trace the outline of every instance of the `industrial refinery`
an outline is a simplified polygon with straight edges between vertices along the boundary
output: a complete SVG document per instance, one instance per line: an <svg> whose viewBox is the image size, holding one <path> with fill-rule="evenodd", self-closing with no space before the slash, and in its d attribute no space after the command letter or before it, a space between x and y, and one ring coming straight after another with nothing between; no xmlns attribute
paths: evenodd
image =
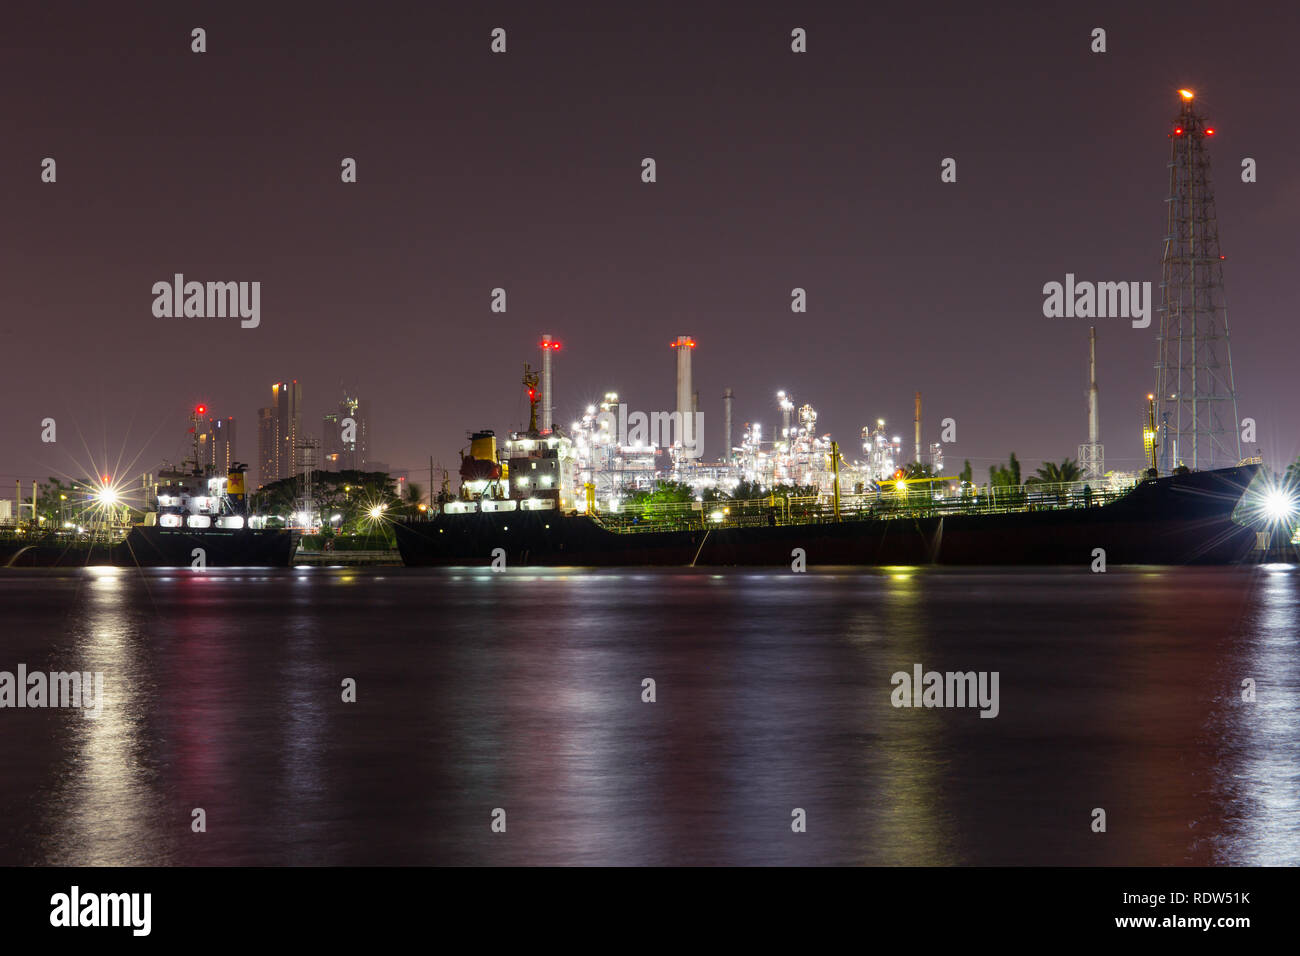
<svg viewBox="0 0 1300 956"><path fill-rule="evenodd" d="M818 427L818 412L811 400L799 401L785 389L772 390L773 427L761 421L735 422L733 388L720 390L721 443L710 433L709 442L724 452L715 458L703 454L705 418L693 377L693 356L699 344L692 335L680 335L670 343L674 354L676 407L670 411L640 412L618 392L608 391L597 404L588 405L567 427L556 422L554 392L559 339L548 333L540 337L540 375L525 364L523 382L530 400L530 427L500 438L491 430L474 431L460 466L460 492L442 506L449 512L499 509L498 500L517 499L522 509L553 508L564 512L617 513L630 497L669 482L690 487L698 500L716 496L757 498L772 493L829 499L837 495L876 495L922 484L937 499L971 494L976 483L968 476L946 474L943 443L924 439L922 392L915 392L911 434L907 442L880 417L861 426L857 447L846 446ZM1138 476L1105 470L1097 413L1096 329L1089 336L1088 441L1080 445L1079 460L1083 475L1096 489L1128 487Z"/></svg>

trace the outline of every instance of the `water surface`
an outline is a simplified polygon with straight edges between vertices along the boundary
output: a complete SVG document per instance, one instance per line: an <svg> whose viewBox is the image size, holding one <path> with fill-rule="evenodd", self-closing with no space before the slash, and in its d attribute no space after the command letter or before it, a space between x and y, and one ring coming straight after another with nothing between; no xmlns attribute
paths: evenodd
<svg viewBox="0 0 1300 956"><path fill-rule="evenodd" d="M107 698L99 720L69 709L0 709L0 864L1293 864L1300 860L1300 572L1287 565L1259 568L1054 570L893 568L801 573L762 570L590 570L346 569L139 571L109 569L0 571L0 669L103 671ZM891 675L919 663L928 671L998 671L1000 716L982 720L975 709L902 709L891 706ZM193 808L206 811L207 833L191 832ZM807 833L791 832L793 809L806 811ZM1093 808L1106 810L1107 832L1092 832ZM506 833L491 832L493 809L505 809ZM643 678L655 680L656 702L642 702ZM357 702L342 701L344 679L356 680ZM1256 701L1241 701L1244 678L1256 681Z"/></svg>

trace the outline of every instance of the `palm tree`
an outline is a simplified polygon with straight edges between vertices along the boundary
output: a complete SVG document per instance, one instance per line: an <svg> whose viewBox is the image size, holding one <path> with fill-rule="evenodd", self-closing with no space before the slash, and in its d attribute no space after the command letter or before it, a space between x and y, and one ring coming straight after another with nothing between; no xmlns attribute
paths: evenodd
<svg viewBox="0 0 1300 956"><path fill-rule="evenodd" d="M406 499L405 503L407 507L413 510L417 509L424 499L424 490L420 484L413 482L407 482L405 492Z"/></svg>
<svg viewBox="0 0 1300 956"><path fill-rule="evenodd" d="M1300 492L1300 457L1297 460L1289 465L1284 473L1283 480L1284 485L1289 489Z"/></svg>
<svg viewBox="0 0 1300 956"><path fill-rule="evenodd" d="M1073 483L1082 480L1083 473L1076 461L1067 457L1059 463L1045 462L1037 470L1036 475L1027 479L1026 484L1045 484L1056 485Z"/></svg>

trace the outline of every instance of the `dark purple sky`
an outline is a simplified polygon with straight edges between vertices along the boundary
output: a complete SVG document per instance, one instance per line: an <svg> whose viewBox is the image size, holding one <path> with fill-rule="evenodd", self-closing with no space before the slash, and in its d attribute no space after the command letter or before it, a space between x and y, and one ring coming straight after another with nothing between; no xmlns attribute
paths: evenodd
<svg viewBox="0 0 1300 956"><path fill-rule="evenodd" d="M87 462L78 428L96 456L140 455L135 472L183 452L186 411L199 400L239 420L239 457L256 461L256 411L278 378L302 381L310 432L346 377L372 402L377 458L424 473L430 453L452 467L467 428L507 429L527 419L519 372L544 331L565 343L556 367L558 422L610 388L644 411L673 407L675 335L698 339L695 369L711 458L720 451L720 394L735 389L737 419L775 424L778 387L819 408L821 424L854 451L860 426L881 417L910 437L913 392L924 391L928 441L946 416L959 423L949 469L969 457L979 476L1013 449L1028 466L1074 454L1085 433L1087 319L1044 319L1041 286L1072 271L1082 279L1158 281L1174 89L1189 85L1219 132L1213 151L1241 415L1256 417L1266 458L1277 466L1300 451L1296 396L1295 229L1300 216L1295 45L1300 14L1268 4L1116 4L926 5L841 3L539 4L476 5L172 4L9 6L0 14L4 275L0 288L0 354L4 355L0 490ZM1099 320L1101 427L1111 467L1137 467L1144 395L1152 388L1156 330ZM234 319L155 319L150 286L178 271L193 279L262 282L262 326L244 331ZM808 315L789 312L791 287L808 289ZM492 56L488 33L506 27L510 52ZM341 158L358 159L359 183L339 182ZM809 53L789 52L792 27L808 29ZM40 443L40 420L57 418L59 444ZM488 311L494 286L508 289L508 314ZM1258 160L1259 182L1240 183L1241 157ZM1094 26L1107 29L1109 53L1088 52ZM658 160L658 184L640 183L643 156ZM940 183L940 160L958 159L958 183ZM192 27L207 28L208 53L190 53ZM58 184L40 183L40 160L57 159Z"/></svg>

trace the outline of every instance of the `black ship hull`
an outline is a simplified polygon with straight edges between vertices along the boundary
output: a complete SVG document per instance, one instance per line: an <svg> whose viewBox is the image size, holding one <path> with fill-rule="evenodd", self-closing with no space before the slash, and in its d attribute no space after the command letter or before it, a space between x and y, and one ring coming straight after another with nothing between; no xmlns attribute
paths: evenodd
<svg viewBox="0 0 1300 956"><path fill-rule="evenodd" d="M99 542L92 543L82 540L63 541L55 536L44 536L31 541L20 538L10 538L0 542L0 568L11 567L20 568L53 567L104 566L113 564L114 551L121 545Z"/></svg>
<svg viewBox="0 0 1300 956"><path fill-rule="evenodd" d="M448 514L395 522L397 545L407 566L486 565L503 551L507 565L611 566L626 565L791 565L797 548L803 551L807 566L954 564L958 565L1025 565L1090 564L1102 548L1107 564L1231 564L1249 559L1256 544L1255 530L1234 520L1234 510L1260 466L1246 466L1146 480L1122 498L1099 506L986 514L951 514L923 517L847 518L843 521L755 527L701 527L683 530L614 532L590 518L543 511Z"/></svg>
<svg viewBox="0 0 1300 956"><path fill-rule="evenodd" d="M192 567L197 559L195 549L202 549L204 567L290 567L299 536L294 532L284 529L211 529L195 531L141 525L134 528L115 553L113 563L126 566Z"/></svg>
<svg viewBox="0 0 1300 956"><path fill-rule="evenodd" d="M297 544L297 533L282 529L216 529L197 531L141 525L133 528L124 540L115 544L57 543L51 539L0 549L0 566L39 567L117 566L124 567L196 567L195 549L202 549L202 566L208 568L231 567L290 567Z"/></svg>

